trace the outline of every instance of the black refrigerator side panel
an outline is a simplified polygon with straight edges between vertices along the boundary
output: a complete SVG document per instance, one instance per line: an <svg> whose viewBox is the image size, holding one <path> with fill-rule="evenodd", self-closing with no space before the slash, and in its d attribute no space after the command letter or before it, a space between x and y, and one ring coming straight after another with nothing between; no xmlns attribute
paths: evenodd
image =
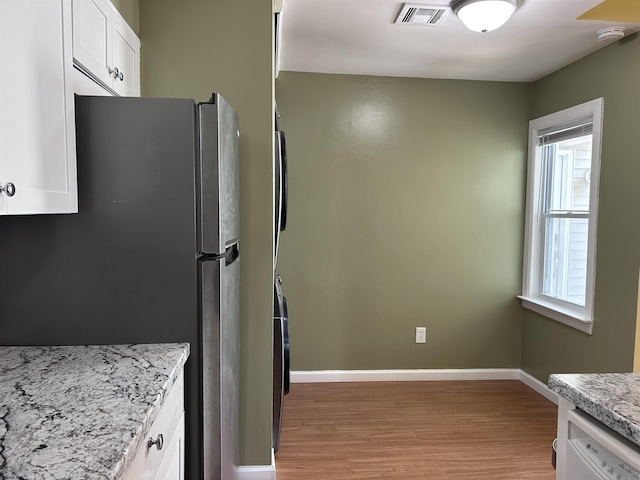
<svg viewBox="0 0 640 480"><path fill-rule="evenodd" d="M197 336L197 268L195 258L195 201L194 197L195 117L193 101L95 97L76 97L76 108L79 206L79 214L3 217L0 221L0 266L11 275L0 275L0 345L147 343L188 341L191 345L191 355L186 367L188 450L187 467L197 460L197 448L191 448L197 440L197 365L199 356ZM192 472L185 478L198 478Z"/></svg>

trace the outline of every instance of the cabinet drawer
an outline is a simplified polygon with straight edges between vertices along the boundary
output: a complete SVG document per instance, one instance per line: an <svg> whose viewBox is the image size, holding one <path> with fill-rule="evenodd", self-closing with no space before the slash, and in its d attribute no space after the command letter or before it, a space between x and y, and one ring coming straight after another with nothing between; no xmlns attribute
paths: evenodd
<svg viewBox="0 0 640 480"><path fill-rule="evenodd" d="M131 465L124 476L124 480L152 480L156 477L165 457L170 453L171 442L178 428L184 429L184 424L181 420L184 410L184 384L183 373L181 373L166 399L158 415L137 452ZM157 441L160 435L162 436L162 448L158 450L157 445L148 446L148 440Z"/></svg>

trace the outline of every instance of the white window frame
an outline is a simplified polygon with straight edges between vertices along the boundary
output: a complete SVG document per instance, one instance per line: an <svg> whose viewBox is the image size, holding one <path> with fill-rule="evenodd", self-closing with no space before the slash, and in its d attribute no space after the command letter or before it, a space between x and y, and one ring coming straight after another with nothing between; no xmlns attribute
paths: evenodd
<svg viewBox="0 0 640 480"><path fill-rule="evenodd" d="M523 261L523 292L518 297L521 301L523 307L529 309L586 333L591 334L594 320L595 264L598 200L602 135L602 126L604 101L602 97L573 107L532 120L529 124L529 139L524 250ZM589 209L589 217L587 259L586 294L584 307L547 296L542 294L543 283L541 272L544 243L542 219L543 192L542 178L544 170L542 148L538 146L539 132L575 121L591 115L593 119L593 130Z"/></svg>

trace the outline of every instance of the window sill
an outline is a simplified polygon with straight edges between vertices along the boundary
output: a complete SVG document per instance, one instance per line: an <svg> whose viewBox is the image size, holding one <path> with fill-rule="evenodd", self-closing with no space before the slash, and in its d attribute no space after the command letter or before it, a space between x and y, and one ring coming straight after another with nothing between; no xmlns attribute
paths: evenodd
<svg viewBox="0 0 640 480"><path fill-rule="evenodd" d="M579 313L550 303L545 302L539 299L530 298L519 295L516 297L521 300L522 307L528 309L552 319L590 335L592 334L593 321L582 318Z"/></svg>

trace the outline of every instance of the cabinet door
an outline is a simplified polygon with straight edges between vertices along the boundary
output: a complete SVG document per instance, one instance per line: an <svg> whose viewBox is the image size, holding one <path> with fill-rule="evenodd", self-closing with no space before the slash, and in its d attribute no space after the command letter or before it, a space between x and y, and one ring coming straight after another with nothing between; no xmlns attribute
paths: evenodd
<svg viewBox="0 0 640 480"><path fill-rule="evenodd" d="M184 480L184 412L168 446L165 456L154 480Z"/></svg>
<svg viewBox="0 0 640 480"><path fill-rule="evenodd" d="M143 443L139 448L130 466L124 475L123 480L154 480L158 479L177 480L183 480L184 461L184 380L182 372L165 399L158 415L149 429ZM148 444L148 440L161 443Z"/></svg>
<svg viewBox="0 0 640 480"><path fill-rule="evenodd" d="M140 42L134 32L118 14L114 12L113 17L112 39L113 55L113 67L118 69L113 81L113 88L120 96L139 96L139 60Z"/></svg>
<svg viewBox="0 0 640 480"><path fill-rule="evenodd" d="M0 64L6 67L5 73L0 76L0 184L14 183L16 196L8 197L1 195L0 209L7 214L63 213L77 212L77 190L75 148L75 124L72 79L71 22L71 0L1 0L0 8Z"/></svg>
<svg viewBox="0 0 640 480"><path fill-rule="evenodd" d="M112 7L109 0L73 0L73 55L75 63L82 69L92 74L95 78L110 88L112 84L110 49L111 35L111 12Z"/></svg>

